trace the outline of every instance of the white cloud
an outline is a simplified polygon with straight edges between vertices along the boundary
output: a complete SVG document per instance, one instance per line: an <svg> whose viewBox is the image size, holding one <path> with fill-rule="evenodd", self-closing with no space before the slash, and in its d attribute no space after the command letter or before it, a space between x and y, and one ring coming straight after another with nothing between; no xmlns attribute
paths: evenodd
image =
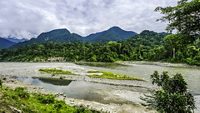
<svg viewBox="0 0 200 113"><path fill-rule="evenodd" d="M160 18L161 14L154 12L154 9L158 6L163 6L174 5L176 1L172 0L0 0L0 36L6 36L10 35L12 36L30 38L34 36L38 35L43 32L58 28L66 28L73 32L79 33L79 34L84 36L94 32L101 31L113 26L119 26L126 30L129 30L139 32L146 29L153 30L159 32L163 32L166 26L165 23L156 22L156 19Z"/></svg>

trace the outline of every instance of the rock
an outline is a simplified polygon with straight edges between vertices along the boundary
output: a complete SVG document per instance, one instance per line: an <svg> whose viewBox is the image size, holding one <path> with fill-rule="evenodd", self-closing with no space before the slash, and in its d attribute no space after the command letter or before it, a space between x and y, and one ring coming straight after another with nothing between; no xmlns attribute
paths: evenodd
<svg viewBox="0 0 200 113"><path fill-rule="evenodd" d="M9 106L11 110L15 113L22 113L22 111L12 106Z"/></svg>

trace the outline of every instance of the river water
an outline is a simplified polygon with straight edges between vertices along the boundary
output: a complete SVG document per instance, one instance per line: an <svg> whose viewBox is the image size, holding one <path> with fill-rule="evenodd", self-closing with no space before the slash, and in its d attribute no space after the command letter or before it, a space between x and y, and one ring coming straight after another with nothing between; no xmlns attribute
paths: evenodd
<svg viewBox="0 0 200 113"><path fill-rule="evenodd" d="M177 73L181 73L188 84L189 89L191 90L192 94L196 95L200 95L200 67L185 66L172 64L152 63L142 63L126 62L127 66L115 66L110 68L106 67L96 67L86 66L88 67L99 70L105 70L117 73L124 74L126 75L139 77L145 79L143 80L148 80L146 81L151 82L150 79L150 75L154 73L154 71L159 71L157 72L161 73L164 71L170 72L168 73L171 75L173 75Z"/></svg>
<svg viewBox="0 0 200 113"><path fill-rule="evenodd" d="M91 69L107 71L124 74L126 75L138 77L142 78L150 82L150 75L155 71L162 72L167 71L171 74L181 73L185 79L191 92L195 96L196 104L197 108L196 113L200 112L200 68L198 67L185 66L172 64L154 63L129 62L123 62L127 65L123 65L100 67L89 66L81 65L81 66L71 63L0 63L0 75L8 75L23 76L27 76L18 79L26 83L30 83L39 86L43 86L43 88L52 91L65 93L68 97L73 98L82 99L91 101L95 101L107 104L111 102L119 104L122 103L130 103L133 101L139 102L137 95L139 96L138 91L130 88L125 89L124 87L116 87L108 85L103 84L91 83L83 81L69 81L64 82L60 80L59 83L65 83L63 84L56 84L59 82L54 81L43 80L38 78L33 78L29 76L34 76L40 74L37 69L48 67L62 67L66 69L73 69L79 73L85 72L85 69ZM132 95L136 95L137 96L131 96ZM132 98L127 98L129 96Z"/></svg>

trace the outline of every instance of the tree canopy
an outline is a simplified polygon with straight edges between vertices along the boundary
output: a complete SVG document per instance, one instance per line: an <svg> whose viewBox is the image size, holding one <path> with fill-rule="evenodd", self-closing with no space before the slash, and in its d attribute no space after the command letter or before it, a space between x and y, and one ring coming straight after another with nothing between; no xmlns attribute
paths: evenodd
<svg viewBox="0 0 200 113"><path fill-rule="evenodd" d="M178 3L178 5L176 6L161 7L157 7L156 10L157 11L158 11L165 15L160 19L158 20L164 21L168 21L169 23L167 29L169 31L177 30L178 32L179 33L194 37L196 37L200 35L200 1L198 0L190 0L192 1L186 0L179 0Z"/></svg>

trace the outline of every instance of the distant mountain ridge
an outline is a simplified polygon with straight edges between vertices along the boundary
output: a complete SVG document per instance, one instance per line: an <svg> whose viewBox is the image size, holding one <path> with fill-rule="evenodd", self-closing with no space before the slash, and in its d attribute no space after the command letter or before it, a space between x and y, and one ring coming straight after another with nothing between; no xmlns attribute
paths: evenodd
<svg viewBox="0 0 200 113"><path fill-rule="evenodd" d="M4 38L1 38L0 36L0 49L2 49L10 47L14 45L15 44L17 44Z"/></svg>
<svg viewBox="0 0 200 113"><path fill-rule="evenodd" d="M20 46L32 44L39 43L43 43L52 41L53 42L102 42L115 41L119 41L127 39L132 37L136 35L137 33L130 31L126 31L120 28L115 26L107 30L100 32L95 33L87 36L85 37L83 37L78 34L74 33L70 33L70 31L64 28L65 29L57 29L47 32L42 33L36 38L34 38L30 40L17 44L16 46Z"/></svg>
<svg viewBox="0 0 200 113"><path fill-rule="evenodd" d="M142 31L140 34L135 33L137 32L130 31L126 31L120 28L121 27L114 26L104 31L91 34L87 36L83 37L78 34L74 33L72 33L68 30L64 28L65 29L56 29L48 32L44 32L40 34L37 38L33 38L29 40L20 42L14 45L15 44L11 44L12 48L19 47L34 44L44 43L49 42L56 42L60 43L73 42L82 42L97 43L95 42L102 43L112 41L121 41L126 40L130 38L134 37L138 35L148 35L161 34L156 32L147 30ZM15 46L12 46L13 45Z"/></svg>

